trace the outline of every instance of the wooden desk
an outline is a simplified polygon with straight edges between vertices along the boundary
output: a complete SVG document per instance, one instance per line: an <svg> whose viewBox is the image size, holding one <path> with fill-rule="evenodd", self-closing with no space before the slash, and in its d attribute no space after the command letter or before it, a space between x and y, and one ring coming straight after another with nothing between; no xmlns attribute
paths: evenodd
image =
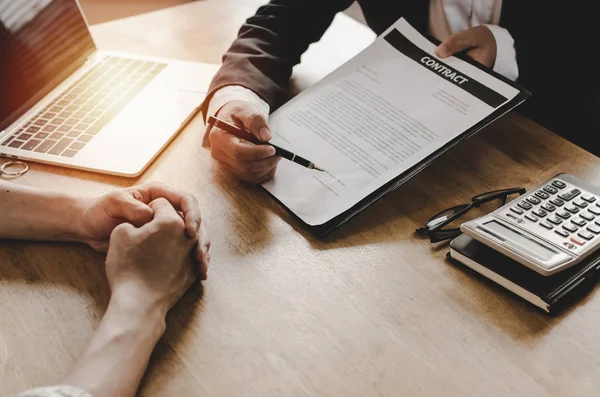
<svg viewBox="0 0 600 397"><path fill-rule="evenodd" d="M435 247L412 233L434 211L466 201L479 192L518 185L530 187L562 170L600 184L600 160L529 121L511 114L455 149L325 241L315 240L264 194L221 173L201 145L202 122L196 119L137 181L32 164L32 171L13 182L97 196L114 188L157 179L197 193L213 238L212 267L201 298L190 292L170 315L167 334L158 346L139 393L148 396L596 396L600 387L599 294L590 294L578 306L556 318L548 317L468 271L443 261L448 247ZM103 256L81 245L0 241L0 396L5 396L31 386L57 382L83 349L98 324L108 301L108 289L103 273ZM244 18L252 13L260 1L209 0L94 27L95 36L103 48L217 63ZM368 33L359 33L368 43Z"/></svg>

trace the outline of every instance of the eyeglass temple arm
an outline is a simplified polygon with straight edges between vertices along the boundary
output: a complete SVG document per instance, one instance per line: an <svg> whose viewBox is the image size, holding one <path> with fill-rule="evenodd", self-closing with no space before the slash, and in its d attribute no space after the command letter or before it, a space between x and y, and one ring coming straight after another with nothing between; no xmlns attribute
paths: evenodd
<svg viewBox="0 0 600 397"><path fill-rule="evenodd" d="M474 206L477 208L482 204L492 201L501 197L502 201L502 205L505 205L509 195L516 194L522 195L526 192L526 188L512 188L514 189L509 189L498 191L497 194L487 197L483 199L479 199L473 202Z"/></svg>

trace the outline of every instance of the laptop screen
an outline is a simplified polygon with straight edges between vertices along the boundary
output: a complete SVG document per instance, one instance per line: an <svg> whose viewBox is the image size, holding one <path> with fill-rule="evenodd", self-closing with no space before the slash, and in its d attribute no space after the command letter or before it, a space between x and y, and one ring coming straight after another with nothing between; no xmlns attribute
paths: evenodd
<svg viewBox="0 0 600 397"><path fill-rule="evenodd" d="M75 0L30 0L26 1L0 0L0 131L15 121L70 74L80 67L95 49L94 43L81 13Z"/></svg>

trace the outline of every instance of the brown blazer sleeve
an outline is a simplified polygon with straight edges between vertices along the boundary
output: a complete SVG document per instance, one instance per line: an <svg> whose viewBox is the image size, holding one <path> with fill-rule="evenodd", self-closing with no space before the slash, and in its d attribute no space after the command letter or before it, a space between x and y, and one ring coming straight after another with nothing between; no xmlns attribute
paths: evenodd
<svg viewBox="0 0 600 397"><path fill-rule="evenodd" d="M205 115L209 100L217 89L229 85L241 85L255 92L268 103L273 111L285 101L287 89L293 66L299 63L301 55L305 52L310 44L319 40L331 23L336 13L345 9L351 5L352 0L271 0L269 3L259 8L255 15L249 18L240 29L238 36L222 58L223 64L211 83L207 97L201 108Z"/></svg>

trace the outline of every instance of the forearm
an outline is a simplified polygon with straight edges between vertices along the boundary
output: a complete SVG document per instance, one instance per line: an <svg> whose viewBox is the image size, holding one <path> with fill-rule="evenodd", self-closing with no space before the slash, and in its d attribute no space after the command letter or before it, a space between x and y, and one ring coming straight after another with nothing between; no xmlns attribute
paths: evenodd
<svg viewBox="0 0 600 397"><path fill-rule="evenodd" d="M212 81L207 98L210 99L212 94L221 87L234 84L243 86L255 92L271 106L273 111L284 102L289 79L293 66L300 62L300 58L311 43L318 41L330 24L336 13L345 9L351 4L352 0L333 0L325 2L314 0L272 0L267 4L260 7L255 15L248 19L240 29L238 36L223 57L223 65Z"/></svg>
<svg viewBox="0 0 600 397"><path fill-rule="evenodd" d="M131 296L126 300L113 296L106 313L99 327L85 351L76 362L72 369L63 379L62 383L75 386L85 390L95 397L109 397L118 396L123 397L134 396L147 366L151 354L155 346L165 329L165 315L163 310L152 308L141 309Z"/></svg>
<svg viewBox="0 0 600 397"><path fill-rule="evenodd" d="M8 239L53 240L73 241L77 239L73 228L80 213L81 207L78 199L60 192L21 186L16 184L0 181L0 238Z"/></svg>

